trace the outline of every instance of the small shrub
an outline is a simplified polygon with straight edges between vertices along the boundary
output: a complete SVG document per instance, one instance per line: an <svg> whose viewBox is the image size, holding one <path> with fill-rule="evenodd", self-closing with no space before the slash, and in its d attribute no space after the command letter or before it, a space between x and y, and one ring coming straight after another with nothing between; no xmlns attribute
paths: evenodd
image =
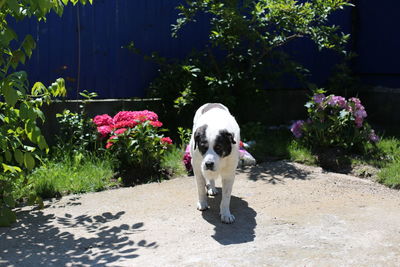
<svg viewBox="0 0 400 267"><path fill-rule="evenodd" d="M151 179L160 174L161 169L160 165L162 156L172 143L172 140L168 137L164 137L162 127L162 122L158 121L158 114L145 110L143 111L122 111L115 115L113 118L106 114L96 116L93 120L97 127L98 132L101 138L106 141L106 149L110 150L119 162L119 169L126 174L124 183L131 184L138 182L142 182L146 179Z"/></svg>
<svg viewBox="0 0 400 267"><path fill-rule="evenodd" d="M305 121L301 120L294 123L291 128L293 135L301 142L317 151L321 151L334 148L347 152L351 151L356 152L361 152L367 142L374 144L378 142L379 138L374 131L365 120L367 113L360 100L356 98L345 99L344 97L332 95L326 96L320 91L313 96L309 102L305 105L308 109L309 118Z"/></svg>
<svg viewBox="0 0 400 267"><path fill-rule="evenodd" d="M64 154L66 150L73 153L85 153L85 151L93 151L98 147L96 128L91 119L86 115L86 106L88 101L98 96L95 92L90 93L85 90L79 94L85 98L80 105L78 112L74 113L67 109L60 113L56 114L56 115L60 128L59 134L57 136L57 146L55 152L60 152Z"/></svg>

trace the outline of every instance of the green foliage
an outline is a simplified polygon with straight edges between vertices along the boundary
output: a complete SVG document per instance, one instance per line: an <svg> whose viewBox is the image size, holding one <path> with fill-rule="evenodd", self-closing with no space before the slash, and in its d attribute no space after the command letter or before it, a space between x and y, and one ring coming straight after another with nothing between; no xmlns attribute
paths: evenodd
<svg viewBox="0 0 400 267"><path fill-rule="evenodd" d="M64 151L67 149L72 152L79 152L81 153L88 150L94 151L98 146L96 129L93 123L91 118L87 116L86 111L86 106L89 101L94 98L97 97L97 93L90 93L85 90L79 94L84 97L84 101L79 105L79 109L77 113L72 112L66 109L61 113L56 114L57 119L60 127L60 131L57 137L57 141L58 151Z"/></svg>
<svg viewBox="0 0 400 267"><path fill-rule="evenodd" d="M12 210L15 203L10 197L16 188L16 182L24 170L30 171L34 168L39 157L37 149L48 151L48 147L39 127L45 118L40 108L43 104L51 102L51 97L64 96L66 92L64 79L58 79L48 88L38 81L31 89L25 71L15 71L20 64L24 64L31 56L36 44L31 35L24 36L21 42L15 32L8 24L8 20L13 18L18 21L33 16L40 20L45 20L46 15L52 10L61 16L64 6L70 2L74 4L90 2L93 0L64 0L60 1L46 0L6 0L0 0L0 122L0 159L3 176L8 178L2 179L0 190L0 225L8 225L16 220Z"/></svg>
<svg viewBox="0 0 400 267"><path fill-rule="evenodd" d="M186 150L186 147L189 143L191 138L192 130L190 129L186 129L182 127L178 127L178 129L177 129L180 141L181 146L181 150L184 151Z"/></svg>
<svg viewBox="0 0 400 267"><path fill-rule="evenodd" d="M330 14L352 4L345 0L331 0L327 1L315 0L308 1L282 0L189 0L178 7L180 13L176 23L173 27L173 36L177 36L182 28L189 23L196 22L198 18L207 19L210 25L209 40L205 47L200 51L192 54L181 62L174 61L160 60L161 70L160 77L150 86L151 95L163 98L167 103L167 111L171 116L178 115L184 122L189 121L185 116L191 113L204 102L222 102L227 105L240 121L246 121L250 109L254 106L267 107L265 85L279 86L279 82L290 73L300 78L304 72L304 68L292 60L282 49L286 45L296 39L310 39L321 49L333 49L345 54L344 45L350 36L341 33L339 27L333 25L329 25L328 20ZM175 116L169 121L177 121Z"/></svg>
<svg viewBox="0 0 400 267"><path fill-rule="evenodd" d="M124 183L127 185L143 182L145 179L152 178L159 176L161 169L160 165L163 154L165 153L170 145L165 139L162 133L163 131L157 127L153 126L151 121L145 121L138 124L132 128L127 128L123 133L116 133L108 139L107 147L118 161L120 169L125 178Z"/></svg>

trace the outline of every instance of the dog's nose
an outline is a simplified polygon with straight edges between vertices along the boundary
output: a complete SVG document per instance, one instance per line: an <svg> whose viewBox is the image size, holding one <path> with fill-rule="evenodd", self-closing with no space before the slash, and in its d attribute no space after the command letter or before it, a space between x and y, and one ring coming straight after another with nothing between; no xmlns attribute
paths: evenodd
<svg viewBox="0 0 400 267"><path fill-rule="evenodd" d="M210 161L209 161L205 163L206 169L209 170L213 170L214 168L214 162Z"/></svg>

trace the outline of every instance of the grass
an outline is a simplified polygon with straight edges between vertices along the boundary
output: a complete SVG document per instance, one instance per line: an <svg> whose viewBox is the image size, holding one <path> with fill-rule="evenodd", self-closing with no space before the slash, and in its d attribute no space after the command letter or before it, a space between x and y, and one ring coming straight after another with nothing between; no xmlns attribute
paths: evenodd
<svg viewBox="0 0 400 267"><path fill-rule="evenodd" d="M112 160L107 158L99 158L89 154L78 154L74 156L68 155L60 159L51 159L46 161L44 165L36 169L30 174L28 178L31 182L36 193L43 198L47 198L56 197L72 193L80 193L100 191L115 185L117 184L112 181L114 174L114 166Z"/></svg>
<svg viewBox="0 0 400 267"><path fill-rule="evenodd" d="M380 170L378 174L378 181L383 184L389 187L396 188L400 189L400 140L394 137L386 138L379 142L378 146L384 153L387 157L387 162Z"/></svg>
<svg viewBox="0 0 400 267"><path fill-rule="evenodd" d="M169 176L171 177L175 177L182 176L187 174L187 172L182 160L183 156L183 153L181 149L176 147L177 146L174 146L166 152L163 156L161 160L161 168L166 171Z"/></svg>

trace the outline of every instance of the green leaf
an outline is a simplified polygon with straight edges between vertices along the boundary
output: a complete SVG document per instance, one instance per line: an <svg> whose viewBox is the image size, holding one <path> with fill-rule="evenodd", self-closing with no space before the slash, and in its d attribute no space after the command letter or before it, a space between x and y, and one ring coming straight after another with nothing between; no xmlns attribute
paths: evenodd
<svg viewBox="0 0 400 267"><path fill-rule="evenodd" d="M37 96L44 93L45 91L46 93L47 88L43 85L44 84L40 82L36 82L32 88L31 93L33 96Z"/></svg>
<svg viewBox="0 0 400 267"><path fill-rule="evenodd" d="M17 167L18 166L13 166L2 163L2 165L5 173L6 172L12 172L10 173L22 172L21 168Z"/></svg>
<svg viewBox="0 0 400 267"><path fill-rule="evenodd" d="M26 56L31 57L33 49L35 49L36 45L36 44L32 36L30 35L26 35L24 40L22 46L25 52Z"/></svg>
<svg viewBox="0 0 400 267"><path fill-rule="evenodd" d="M36 125L36 124L34 121L28 120L26 124L25 125L25 131L30 141L36 144L37 144L39 134L40 136L41 134L40 128Z"/></svg>
<svg viewBox="0 0 400 267"><path fill-rule="evenodd" d="M22 166L24 162L24 155L21 150L17 149L14 152L14 157L17 162L20 166Z"/></svg>
<svg viewBox="0 0 400 267"><path fill-rule="evenodd" d="M29 170L32 170L33 169L35 165L35 161L31 153L29 152L28 152L24 154L24 163L25 167Z"/></svg>
<svg viewBox="0 0 400 267"><path fill-rule="evenodd" d="M10 162L12 159L12 155L10 151L8 149L7 152L6 150L4 154L5 156L6 162Z"/></svg>
<svg viewBox="0 0 400 267"><path fill-rule="evenodd" d="M38 117L44 122L45 120L45 116L43 112L38 108L34 108L33 110L37 117Z"/></svg>
<svg viewBox="0 0 400 267"><path fill-rule="evenodd" d="M22 120L28 120L29 118L29 112L30 110L27 104L25 103L21 103L19 111L19 115Z"/></svg>
<svg viewBox="0 0 400 267"><path fill-rule="evenodd" d="M47 149L48 147L47 143L43 135L39 135L38 138L37 142L40 149L43 150Z"/></svg>
<svg viewBox="0 0 400 267"><path fill-rule="evenodd" d="M16 69L19 63L25 64L25 54L20 50L15 50L17 51L13 51L12 54L11 62L10 63L13 68Z"/></svg>
<svg viewBox="0 0 400 267"><path fill-rule="evenodd" d="M4 86L3 91L4 97L8 105L12 106L12 107L17 103L18 99L18 95L17 90L14 89L7 85L8 86Z"/></svg>
<svg viewBox="0 0 400 267"><path fill-rule="evenodd" d="M4 47L8 47L10 42L17 39L17 35L11 28L6 26L3 30L0 31L0 42Z"/></svg>

